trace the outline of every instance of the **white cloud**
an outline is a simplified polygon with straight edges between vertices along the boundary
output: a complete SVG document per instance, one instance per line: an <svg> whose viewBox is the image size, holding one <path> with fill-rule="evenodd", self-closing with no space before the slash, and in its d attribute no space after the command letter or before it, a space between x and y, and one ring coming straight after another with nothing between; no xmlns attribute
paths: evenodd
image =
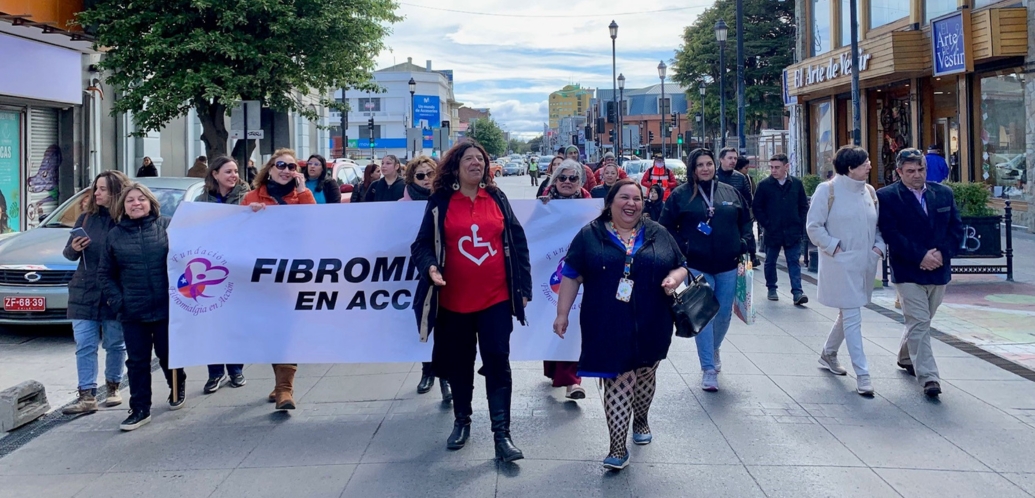
<svg viewBox="0 0 1035 498"><path fill-rule="evenodd" d="M682 33L713 0L692 0L686 3L645 5L635 0L581 1L559 4L555 1L528 0L518 3L500 0L486 0L478 3L458 0L410 0L400 5L398 12L405 20L393 26L394 33L386 42L390 48L377 58L378 67L386 67L412 58L418 66L431 59L435 69L453 69L456 98L471 107L490 107L494 118L506 129L525 137L539 133L547 116L546 99L549 93L575 81L588 88L611 87L611 42L608 29L612 14L633 13L612 16L619 26L617 42L617 70L626 76L628 89L658 83L656 66L661 58L668 62L681 42ZM485 16L420 8L413 4L430 6L440 9L494 13L500 16ZM560 16L544 18L508 17L503 15ZM684 7L689 9L654 13L643 12Z"/></svg>

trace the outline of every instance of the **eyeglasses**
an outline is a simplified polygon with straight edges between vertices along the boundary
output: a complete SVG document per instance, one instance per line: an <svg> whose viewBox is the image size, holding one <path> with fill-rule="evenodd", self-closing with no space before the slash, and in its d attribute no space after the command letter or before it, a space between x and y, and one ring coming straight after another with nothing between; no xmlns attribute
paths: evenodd
<svg viewBox="0 0 1035 498"><path fill-rule="evenodd" d="M282 170L296 171L298 164L281 161L277 161L274 165L277 169Z"/></svg>
<svg viewBox="0 0 1035 498"><path fill-rule="evenodd" d="M420 173L415 173L415 179L418 180L424 180L427 178L431 179L433 175L432 173L428 173L418 172Z"/></svg>
<svg viewBox="0 0 1035 498"><path fill-rule="evenodd" d="M569 182L574 183L576 182L581 178L577 175L568 176L564 175L560 175L557 177L557 181L562 183L565 182Z"/></svg>

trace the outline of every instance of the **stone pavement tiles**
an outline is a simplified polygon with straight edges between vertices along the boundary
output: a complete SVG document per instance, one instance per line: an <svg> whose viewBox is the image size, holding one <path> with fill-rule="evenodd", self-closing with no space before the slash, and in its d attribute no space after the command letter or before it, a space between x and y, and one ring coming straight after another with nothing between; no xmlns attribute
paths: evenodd
<svg viewBox="0 0 1035 498"><path fill-rule="evenodd" d="M607 449L607 433L599 392L587 378L588 399L577 403L563 400L562 390L549 388L538 362L514 363L513 436L527 459L508 465L494 463L483 385L476 386L473 434L466 448L451 453L443 447L453 419L450 409L441 405L436 391L417 396L420 364L301 365L297 380L298 411L276 414L265 398L273 384L269 365L248 365L248 385L203 396L204 368L189 368L187 407L170 413L164 401L168 391L157 374L152 423L132 433L120 433L116 425L127 415L124 408L109 409L61 424L0 459L0 495L4 497L217 496L722 496L741 497L764 496L995 496L999 498L1035 495L1035 420L1035 384L937 341L934 346L944 378L942 400L926 400L916 382L894 365L901 325L872 311L864 310L864 336L877 396L871 400L855 394L853 377L837 377L817 368L816 359L836 311L817 304L795 309L783 289L780 302L760 301L758 323L749 327L735 319L722 353L721 392L702 393L694 341L675 338L669 358L661 364L651 422L655 442L642 448L630 444L631 466L620 473L605 472L599 464Z"/></svg>

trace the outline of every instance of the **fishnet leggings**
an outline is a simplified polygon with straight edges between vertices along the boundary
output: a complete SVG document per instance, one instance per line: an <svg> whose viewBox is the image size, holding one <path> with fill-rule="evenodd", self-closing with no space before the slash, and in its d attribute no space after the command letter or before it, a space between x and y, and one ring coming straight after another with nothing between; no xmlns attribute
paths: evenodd
<svg viewBox="0 0 1035 498"><path fill-rule="evenodd" d="M630 419L632 419L634 433L649 434L648 412L656 390L656 371L660 362L653 365L626 372L612 379L601 379L603 391L602 399L610 435L610 451L608 456L623 458L627 453L627 441Z"/></svg>

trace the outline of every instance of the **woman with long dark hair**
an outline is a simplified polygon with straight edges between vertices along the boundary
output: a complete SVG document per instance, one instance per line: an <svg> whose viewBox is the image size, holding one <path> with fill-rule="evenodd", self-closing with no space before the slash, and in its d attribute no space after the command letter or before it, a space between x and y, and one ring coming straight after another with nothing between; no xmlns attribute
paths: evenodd
<svg viewBox="0 0 1035 498"><path fill-rule="evenodd" d="M380 179L381 175L380 170L380 165L374 162L370 162L364 169L363 181L355 188L351 195L350 203L361 202L365 200L365 196L372 184Z"/></svg>
<svg viewBox="0 0 1035 498"><path fill-rule="evenodd" d="M152 161L150 157L145 156L142 161L142 165L138 170L136 174L136 178L149 177L159 177L158 171L156 167Z"/></svg>
<svg viewBox="0 0 1035 498"><path fill-rule="evenodd" d="M382 178L371 184L364 197L364 201L397 201L403 197L404 193L405 183L401 177L401 165L398 158L393 155L385 155L382 159L380 170Z"/></svg>
<svg viewBox="0 0 1035 498"><path fill-rule="evenodd" d="M75 222L74 228L82 228L87 236L70 236L63 253L67 259L78 262L77 268L68 286L68 300L67 317L72 320L73 333L76 344L76 361L78 377L78 400L61 411L66 415L97 412L97 402L98 346L102 344L106 354L105 376L107 395L105 406L118 406L122 401L119 391L126 355L126 349L122 324L117 320L116 310L112 309L104 298L99 280L98 265L109 232L116 224L109 210L118 200L125 185L130 181L122 172L106 171L97 175L86 197L88 206Z"/></svg>
<svg viewBox="0 0 1035 498"><path fill-rule="evenodd" d="M553 331L563 339L569 323L569 315L580 287L584 290L580 315L581 335L581 356L578 365L579 374L602 379L605 412L610 433L610 451L602 463L607 469L620 470L628 464L627 438L630 420L633 424L633 442L639 446L652 442L648 414L656 388L656 371L660 361L666 358L673 332L670 293L688 277L684 258L674 238L660 225L643 217L643 200L640 187L631 178L617 181L608 192L601 215L581 229L573 240L565 257Z"/></svg>
<svg viewBox="0 0 1035 498"><path fill-rule="evenodd" d="M489 169L489 155L478 142L466 138L453 146L442 158L419 232L411 248L413 261L421 275L413 305L422 342L434 331L433 365L436 374L449 380L453 390L454 428L447 441L447 449L460 449L465 445L470 433L476 348L484 364L478 372L484 376L496 457L505 462L521 459L524 455L511 441L510 424L512 377L509 358L513 316L525 325L524 308L532 294L530 261L526 237L504 194L493 182Z"/></svg>
<svg viewBox="0 0 1035 498"><path fill-rule="evenodd" d="M698 148L691 152L689 159L688 182L676 187L665 201L660 221L674 237L682 250L693 277L702 274L713 289L720 306L717 316L695 337L702 373L702 390L709 392L719 391L717 374L722 370L719 351L730 324L736 287L738 265L742 256L748 252L748 242L751 238L751 216L743 198L735 188L716 180L716 165L712 151Z"/></svg>
<svg viewBox="0 0 1035 498"><path fill-rule="evenodd" d="M550 184L550 179L555 170L566 158L562 155L555 155L549 164L545 173L547 178L541 183L537 192L537 197L543 197L545 194Z"/></svg>
<svg viewBox="0 0 1035 498"><path fill-rule="evenodd" d="M306 188L312 192L317 204L329 204L341 202L341 195L339 187L336 181L329 177L329 170L325 159L322 155L313 154L308 158L306 166L303 170L304 175L306 179Z"/></svg>

